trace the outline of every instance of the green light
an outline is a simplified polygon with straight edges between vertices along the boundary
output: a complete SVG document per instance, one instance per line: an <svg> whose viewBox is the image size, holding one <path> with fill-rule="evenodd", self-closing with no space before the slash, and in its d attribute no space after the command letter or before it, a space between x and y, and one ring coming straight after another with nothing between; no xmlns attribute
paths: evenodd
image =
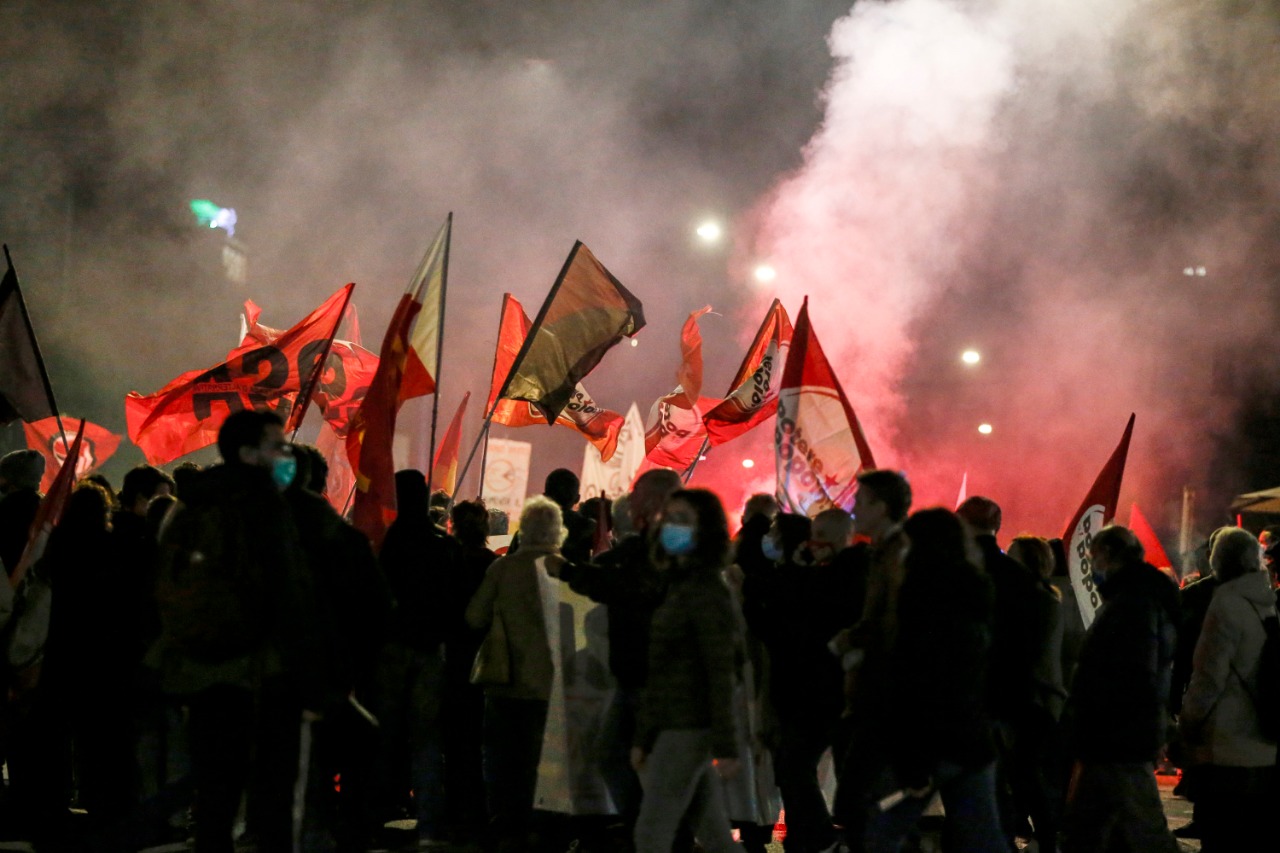
<svg viewBox="0 0 1280 853"><path fill-rule="evenodd" d="M190 209L201 225L213 227L213 223L221 210L220 206L211 201L202 199L197 199L190 202Z"/></svg>

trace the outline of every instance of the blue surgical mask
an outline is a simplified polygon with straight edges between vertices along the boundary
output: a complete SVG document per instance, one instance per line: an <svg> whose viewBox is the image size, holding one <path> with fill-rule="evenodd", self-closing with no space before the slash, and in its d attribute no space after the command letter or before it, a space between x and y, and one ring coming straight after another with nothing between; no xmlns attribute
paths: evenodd
<svg viewBox="0 0 1280 853"><path fill-rule="evenodd" d="M663 523L659 535L660 543L667 554L675 556L686 555L694 550L696 540L694 527L690 525L671 523Z"/></svg>
<svg viewBox="0 0 1280 853"><path fill-rule="evenodd" d="M1096 589L1102 594L1108 581L1107 573L1096 568L1093 568L1090 576Z"/></svg>
<svg viewBox="0 0 1280 853"><path fill-rule="evenodd" d="M763 538L761 545L762 551L765 558L771 561L776 562L783 558L783 549L776 537L771 536L767 536Z"/></svg>
<svg viewBox="0 0 1280 853"><path fill-rule="evenodd" d="M288 488L295 478L297 473L297 460L292 455L274 458L271 472L272 478L278 489L282 491Z"/></svg>

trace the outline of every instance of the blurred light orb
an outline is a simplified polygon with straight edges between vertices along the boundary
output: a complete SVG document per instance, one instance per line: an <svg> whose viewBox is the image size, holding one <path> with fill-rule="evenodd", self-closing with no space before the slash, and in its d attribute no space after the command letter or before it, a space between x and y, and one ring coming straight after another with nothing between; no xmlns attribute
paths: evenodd
<svg viewBox="0 0 1280 853"><path fill-rule="evenodd" d="M697 227L696 232L697 236L706 243L714 243L719 241L723 233L721 226L714 221L709 220L702 223Z"/></svg>
<svg viewBox="0 0 1280 853"><path fill-rule="evenodd" d="M753 468L755 464L752 459L743 459L742 462L742 467L745 469L749 469Z"/></svg>
<svg viewBox="0 0 1280 853"><path fill-rule="evenodd" d="M981 359L981 355L978 351L971 349L967 349L961 355L961 359L964 364L969 365L975 365L979 363Z"/></svg>
<svg viewBox="0 0 1280 853"><path fill-rule="evenodd" d="M978 426L978 432L984 435L988 435L993 432L993 428L991 424L987 423L983 423Z"/></svg>
<svg viewBox="0 0 1280 853"><path fill-rule="evenodd" d="M767 264L761 264L756 267L754 271L754 277L756 281L763 284L773 282L777 277L777 272L774 267Z"/></svg>
<svg viewBox="0 0 1280 853"><path fill-rule="evenodd" d="M637 347L639 342L637 338L632 338L630 341L630 346L633 347Z"/></svg>

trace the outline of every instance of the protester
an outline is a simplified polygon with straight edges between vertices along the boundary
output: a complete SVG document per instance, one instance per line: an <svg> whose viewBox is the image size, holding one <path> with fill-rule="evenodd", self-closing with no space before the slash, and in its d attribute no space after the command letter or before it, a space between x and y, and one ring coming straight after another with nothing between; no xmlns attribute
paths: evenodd
<svg viewBox="0 0 1280 853"><path fill-rule="evenodd" d="M648 676L650 623L665 595L667 578L655 567L653 557L659 519L669 497L683 487L680 477L673 469L651 469L638 477L629 496L630 524L635 530L590 564L565 566L562 576L575 591L607 606L608 622L609 667L618 684L601 732L601 770L622 823L616 832L630 839L640 807L641 783L630 763L630 750L634 740L638 709Z"/></svg>
<svg viewBox="0 0 1280 853"><path fill-rule="evenodd" d="M1196 818L1204 853L1265 848L1274 842L1274 820L1269 810L1275 799L1277 742L1263 734L1256 700L1262 651L1266 635L1262 620L1277 615L1268 572L1262 565L1259 544L1250 533L1239 528L1226 528L1215 537L1210 564L1218 584L1199 635L1190 682L1182 702L1179 730L1200 776L1196 798Z"/></svg>
<svg viewBox="0 0 1280 853"><path fill-rule="evenodd" d="M15 450L0 458L0 560L9 576L13 575L28 541L28 536L41 498L39 487L45 471L45 458L36 450Z"/></svg>
<svg viewBox="0 0 1280 853"><path fill-rule="evenodd" d="M1074 767L1068 794L1064 848L1068 853L1118 850L1177 851L1177 844L1167 826L1154 775L1154 761L1166 738L1169 693L1179 614L1176 586L1145 561L1142 545L1128 528L1112 525L1093 534L1088 553L1093 579L1103 600L1081 648L1066 714Z"/></svg>
<svg viewBox="0 0 1280 853"><path fill-rule="evenodd" d="M729 534L722 504L710 491L697 489L678 491L669 498L662 514L654 564L668 577L667 595L652 617L647 680L631 759L644 784L644 796L635 829L636 853L669 853L682 817L687 815L700 847L710 852L737 850L713 774L730 777L739 770L732 707L733 691L741 645L729 593L721 574L728 561Z"/></svg>
<svg viewBox="0 0 1280 853"><path fill-rule="evenodd" d="M260 851L291 850L293 796L298 768L301 707L313 712L320 704L321 686L313 593L298 535L281 494L296 471L279 416L247 409L229 416L218 433L218 447L224 463L192 476L160 542L159 596L162 636L153 654L160 667L163 688L188 700L192 768L197 791L195 845L197 853L229 853L232 849L232 827L242 795L249 786L247 820Z"/></svg>
<svg viewBox="0 0 1280 853"><path fill-rule="evenodd" d="M894 677L888 689L885 732L890 769L876 793L877 797L904 796L899 804L881 808L867 826L865 849L870 853L897 851L917 822L933 792L940 793L945 811L944 843L945 849L987 853L1011 850L1001 831L995 795L995 756L985 686L992 654L994 592L991 580L968 560L969 547L965 528L955 513L939 508L915 512L902 526L910 545L904 559L904 576L897 599L897 633L888 653Z"/></svg>
<svg viewBox="0 0 1280 853"><path fill-rule="evenodd" d="M567 532L561 551L565 559L572 563L587 563L591 558L597 519L587 517L574 509L579 500L579 478L568 469L558 468L549 473L544 482L544 496L556 503L561 508L562 522ZM522 534L518 532L510 547L510 553L515 554L523 545Z"/></svg>
<svg viewBox="0 0 1280 853"><path fill-rule="evenodd" d="M413 807L419 841L425 845L445 843L445 813L442 708L444 681L444 644L449 616L448 585L458 543L433 521L425 476L419 471L408 469L396 472L397 516L389 527L379 558L395 604L388 640L380 654L376 678L375 716L381 721L381 740L376 775L381 794L377 800L396 812L410 787L414 791Z"/></svg>
<svg viewBox="0 0 1280 853"><path fill-rule="evenodd" d="M555 587L565 560L558 553L565 534L559 506L548 498L535 497L525 503L520 522L523 543L519 553L502 557L490 565L479 588L466 609L466 621L474 629L495 630L496 621L504 634L509 674L505 683L486 684L483 729L485 783L489 812L500 851L522 851L528 849L528 835L549 700L555 671L548 640L549 620L558 617L558 610L548 611L548 602L559 602Z"/></svg>

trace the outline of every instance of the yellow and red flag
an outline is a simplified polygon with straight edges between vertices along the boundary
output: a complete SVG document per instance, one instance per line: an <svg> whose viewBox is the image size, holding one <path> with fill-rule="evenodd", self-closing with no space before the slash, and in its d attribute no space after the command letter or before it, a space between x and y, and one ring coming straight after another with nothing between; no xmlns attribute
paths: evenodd
<svg viewBox="0 0 1280 853"><path fill-rule="evenodd" d="M855 477L861 470L873 468L875 463L859 422L810 324L806 297L797 321L778 392L775 438L776 452L777 496L785 511L812 516L833 506L851 511L856 486Z"/></svg>
<svg viewBox="0 0 1280 853"><path fill-rule="evenodd" d="M450 495L455 494L460 452L462 423L469 400L470 392L466 392L436 451L432 468L432 481L430 485L431 491L443 490Z"/></svg>
<svg viewBox="0 0 1280 853"><path fill-rule="evenodd" d="M380 547L388 525L395 518L396 508L392 446L397 416L403 401L435 392L438 373L439 345L452 219L451 213L437 234L396 309L382 341L377 369L365 398L351 418L346 447L356 481L352 518L354 525L368 535L376 548Z"/></svg>
<svg viewBox="0 0 1280 853"><path fill-rule="evenodd" d="M80 432L83 426L83 437L74 473L77 480L82 479L97 471L101 466L117 449L123 438L96 424L63 416L61 425L56 418L47 418L23 425L28 447L41 453L45 459L45 472L40 487L41 492L49 491L69 452L66 434Z"/></svg>

